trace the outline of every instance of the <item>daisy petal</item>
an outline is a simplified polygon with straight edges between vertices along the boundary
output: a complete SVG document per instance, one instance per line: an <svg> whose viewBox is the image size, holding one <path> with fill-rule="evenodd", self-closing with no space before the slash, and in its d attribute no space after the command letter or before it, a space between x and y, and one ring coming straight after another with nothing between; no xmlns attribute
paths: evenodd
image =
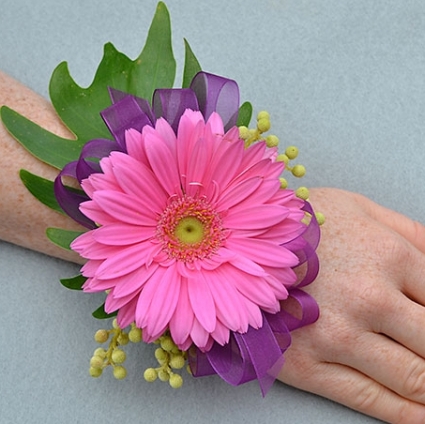
<svg viewBox="0 0 425 424"><path fill-rule="evenodd" d="M98 191L93 194L93 199L102 210L106 212L117 220L130 224L137 225L155 226L157 222L156 216L154 212L144 204L144 199L137 198L124 193L115 192L107 190L101 190L103 191Z"/></svg>
<svg viewBox="0 0 425 424"><path fill-rule="evenodd" d="M204 276L209 285L214 301L217 313L217 318L231 330L236 332L240 329L242 324L241 313L243 313L243 304L242 304L238 293L229 279L227 273L221 270L224 266L213 272L205 272Z"/></svg>
<svg viewBox="0 0 425 424"><path fill-rule="evenodd" d="M240 230L251 229L268 228L279 223L289 215L289 210L277 205L260 205L236 211L232 210L225 218L224 223L226 228L233 229L242 229Z"/></svg>
<svg viewBox="0 0 425 424"><path fill-rule="evenodd" d="M215 329L211 334L212 338L218 343L221 345L226 345L229 341L230 336L230 332L228 328L218 320L217 320Z"/></svg>
<svg viewBox="0 0 425 424"><path fill-rule="evenodd" d="M199 322L195 317L194 320L190 334L191 338L196 346L202 351L206 351L208 349L206 349L210 336L209 334Z"/></svg>
<svg viewBox="0 0 425 424"><path fill-rule="evenodd" d="M148 332L154 337L163 333L169 322L175 310L180 294L181 280L181 276L175 271L174 267L168 267L165 272L162 279L157 283L155 295L153 297L149 308L150 314L146 327Z"/></svg>
<svg viewBox="0 0 425 424"><path fill-rule="evenodd" d="M138 298L134 297L131 301L119 309L117 316L118 326L119 324L120 328L124 328L128 326L135 321L135 312L137 304Z"/></svg>
<svg viewBox="0 0 425 424"><path fill-rule="evenodd" d="M105 279L110 279L126 275L140 267L145 266L151 254L151 250L156 246L149 243L142 243L123 248L116 252L116 254L107 258L99 267L96 275Z"/></svg>
<svg viewBox="0 0 425 424"><path fill-rule="evenodd" d="M188 291L188 282L186 278L181 278L180 294L178 299L178 303L176 307L173 315L170 321L170 332L175 343L179 346L185 343L189 336L190 330L193 326L194 314L191 308Z"/></svg>
<svg viewBox="0 0 425 424"><path fill-rule="evenodd" d="M256 176L251 178L246 179L235 185L230 186L227 190L223 192L217 204L217 210L222 211L230 208L249 197L252 193L258 189L262 182L262 177Z"/></svg>
<svg viewBox="0 0 425 424"><path fill-rule="evenodd" d="M144 287L139 296L137 305L136 310L136 324L139 328L143 328L146 326L149 319L150 306L153 299L156 293L156 288L165 274L166 268L159 266L157 270L146 283ZM146 335L148 338L148 334L146 331Z"/></svg>
<svg viewBox="0 0 425 424"><path fill-rule="evenodd" d="M245 238L239 238L234 236L227 239L226 244L227 248L231 249L262 265L276 267L292 267L298 265L299 260L295 254L282 246L279 246L265 240Z"/></svg>
<svg viewBox="0 0 425 424"><path fill-rule="evenodd" d="M203 277L203 273L197 273L196 277L188 280L188 290L191 306L196 318L206 331L210 333L215 330L216 322L216 311L213 297L209 288L209 284Z"/></svg>
<svg viewBox="0 0 425 424"><path fill-rule="evenodd" d="M155 227L150 227L134 226L122 223L111 224L103 226L93 231L93 238L96 242L116 246L122 246L136 243L147 240L153 237L155 233Z"/></svg>
<svg viewBox="0 0 425 424"><path fill-rule="evenodd" d="M143 135L138 131L134 129L130 129L125 132L126 145L128 154L132 157L136 159L143 164L148 165L148 162L144 146L145 146L145 141Z"/></svg>
<svg viewBox="0 0 425 424"><path fill-rule="evenodd" d="M146 146L145 147L147 157L150 165L159 182L168 195L172 196L180 185L180 181L176 164L176 159L170 150L157 135L151 134L150 132L145 135Z"/></svg>

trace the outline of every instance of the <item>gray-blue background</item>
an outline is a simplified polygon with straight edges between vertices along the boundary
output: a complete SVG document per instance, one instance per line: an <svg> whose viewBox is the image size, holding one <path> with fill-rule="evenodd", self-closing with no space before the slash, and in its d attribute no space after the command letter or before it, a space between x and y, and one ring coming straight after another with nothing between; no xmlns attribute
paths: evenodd
<svg viewBox="0 0 425 424"><path fill-rule="evenodd" d="M172 16L175 53L179 63L177 84L181 81L184 36L189 40L204 69L236 79L240 86L242 99L252 101L256 111L266 108L272 115L273 130L287 144L296 144L301 148L302 160L309 170L306 184L340 187L363 193L380 203L420 220L425 206L425 119L425 3L421 0L321 0L207 1L169 0L167 4ZM151 347L129 347L128 369L131 375L124 381L115 381L108 372L98 381L87 376L88 361L95 346L92 336L100 324L89 315L99 302L99 298L65 290L58 282L58 278L75 275L77 266L0 242L0 423L160 423L170 421L193 423L364 423L376 421L326 400L276 383L264 400L255 382L236 389L225 384L218 378L186 379L184 390L174 391L159 383L148 385L142 378L142 365L151 362ZM71 74L84 87L91 82L106 42L111 41L133 59L139 54L156 6L156 0L38 0L0 0L0 68L46 97L50 73L60 61L68 61Z"/></svg>

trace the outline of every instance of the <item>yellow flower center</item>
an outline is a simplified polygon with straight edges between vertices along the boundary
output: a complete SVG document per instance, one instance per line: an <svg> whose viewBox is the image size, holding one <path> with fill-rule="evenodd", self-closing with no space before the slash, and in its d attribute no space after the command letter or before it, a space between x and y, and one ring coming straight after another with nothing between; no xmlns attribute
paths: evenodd
<svg viewBox="0 0 425 424"><path fill-rule="evenodd" d="M202 222L197 218L192 216L188 216L181 219L175 227L174 234L182 243L190 245L198 243L202 241L204 237L204 226Z"/></svg>
<svg viewBox="0 0 425 424"><path fill-rule="evenodd" d="M221 217L204 198L193 198L189 196L183 196L172 201L167 207L159 218L156 235L158 240L169 257L185 262L191 262L197 259L207 258L214 254L224 243L227 233L223 227Z"/></svg>

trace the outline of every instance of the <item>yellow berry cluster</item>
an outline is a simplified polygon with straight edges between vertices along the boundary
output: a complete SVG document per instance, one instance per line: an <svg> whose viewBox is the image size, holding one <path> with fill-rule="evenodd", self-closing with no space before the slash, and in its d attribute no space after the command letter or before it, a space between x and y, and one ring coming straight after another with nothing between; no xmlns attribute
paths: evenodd
<svg viewBox="0 0 425 424"><path fill-rule="evenodd" d="M289 171L294 177L298 178L302 178L306 174L306 170L304 166L300 164L297 164L292 166L290 162L298 157L299 152L297 147L293 146L286 147L285 153L278 155L276 160L280 161L285 163L285 171ZM309 192L308 188L304 186L300 186L294 191L297 197L306 201L309 199ZM324 224L325 218L323 214L319 212L315 212L315 216L318 223L320 225ZM288 184L287 180L281 176L280 180L282 189L287 188Z"/></svg>
<svg viewBox="0 0 425 424"><path fill-rule="evenodd" d="M285 171L289 171L294 177L301 178L306 175L306 170L304 166L300 164L297 164L292 166L290 162L298 157L299 152L297 147L293 146L286 147L285 153L277 155L277 161L285 162ZM303 200L307 200L309 195L308 189L305 187L300 187L296 192L297 196L303 199ZM287 188L288 184L285 178L281 178L281 188Z"/></svg>
<svg viewBox="0 0 425 424"><path fill-rule="evenodd" d="M264 136L265 132L269 131L271 127L270 116L267 111L260 111L257 116L257 123L256 128L249 129L245 126L239 126L239 137L245 141L245 147L248 147L258 141L265 141L268 148L269 147L277 147L279 143L279 140L277 136L273 135ZM288 146L284 153L277 156L276 160L285 163L285 171L289 171L295 178L302 178L306 173L306 169L303 165L299 164L292 165L291 162L298 157L298 148L294 146ZM302 186L295 190L296 196L304 200L308 200L309 196L309 191L307 187ZM322 213L317 212L315 215L319 225L323 224L325 219ZM280 177L281 189L285 189L289 186L286 178Z"/></svg>
<svg viewBox="0 0 425 424"><path fill-rule="evenodd" d="M154 342L159 346L155 351L155 358L157 359L159 366L155 368L147 368L144 373L145 380L149 382L153 382L158 379L164 382L168 382L171 387L176 389L181 387L183 383L183 376L173 371L183 369L186 365L186 370L190 373L190 368L186 364L187 360L187 353L179 349L173 341L169 334L166 333Z"/></svg>
<svg viewBox="0 0 425 424"><path fill-rule="evenodd" d="M116 319L114 319L112 325L112 330L101 329L96 332L94 338L99 344L105 344L109 339L109 345L107 349L100 347L95 350L90 362L90 367L89 372L92 377L99 377L103 374L103 369L111 365L113 369L113 374L116 379L120 380L125 378L127 374L126 368L122 365L126 359L126 353L119 347L126 345L130 342L137 343L142 340L142 331L133 324L132 325L128 333L125 332L119 327Z"/></svg>
<svg viewBox="0 0 425 424"><path fill-rule="evenodd" d="M279 143L279 138L275 135L269 135L265 137L262 135L266 132L269 131L271 127L270 116L267 111L260 111L257 116L257 123L256 128L249 129L245 126L239 126L239 137L245 141L245 147L249 147L251 145L255 142L260 141L265 141L268 147L277 147Z"/></svg>

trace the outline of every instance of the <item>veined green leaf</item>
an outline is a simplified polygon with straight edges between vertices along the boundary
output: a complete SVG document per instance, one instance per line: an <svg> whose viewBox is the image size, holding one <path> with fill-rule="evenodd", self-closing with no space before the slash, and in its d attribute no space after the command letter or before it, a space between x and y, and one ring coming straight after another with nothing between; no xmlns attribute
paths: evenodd
<svg viewBox="0 0 425 424"><path fill-rule="evenodd" d="M0 111L1 119L10 133L14 137L32 154L39 159L58 169L62 169L64 165L74 160L78 159L82 146L81 142L77 140L70 140L62 138L44 129L8 107L4 105Z"/></svg>
<svg viewBox="0 0 425 424"><path fill-rule="evenodd" d="M60 281L64 287L65 287L72 290L82 290L83 283L88 279L80 274L78 275L70 278L62 279Z"/></svg>
<svg viewBox="0 0 425 424"><path fill-rule="evenodd" d="M246 126L248 127L251 120L253 108L250 102L245 102L240 106L239 111L237 123L237 126Z"/></svg>
<svg viewBox="0 0 425 424"><path fill-rule="evenodd" d="M172 49L171 27L170 16L166 6L163 2L159 2L152 22L150 27L145 45L139 57L132 64L129 92L143 98L150 100L155 89L158 88L169 88L173 87L176 70L176 63Z"/></svg>
<svg viewBox="0 0 425 424"><path fill-rule="evenodd" d="M103 303L99 308L95 310L92 314L93 317L99 319L107 319L116 316L118 312L116 311L112 313L109 314L105 312L104 305Z"/></svg>
<svg viewBox="0 0 425 424"><path fill-rule="evenodd" d="M92 139L97 138L112 138L100 115L102 110L110 106L111 102L107 88L108 84L113 87L114 72L111 64L115 61L120 65L126 58L129 63L131 61L123 55L119 54L115 48L110 43L105 45L104 50L104 55L97 71L94 81L90 87L86 88L82 88L74 81L69 72L68 64L65 62L60 63L53 72L50 82L49 91L52 103L57 113L66 126L72 131L83 144ZM106 79L104 75L108 66L110 74Z"/></svg>
<svg viewBox="0 0 425 424"><path fill-rule="evenodd" d="M151 101L153 91L157 88L169 88L173 86L175 76L176 64L173 54L171 39L171 27L169 13L164 3L160 2L157 7L144 47L139 57L132 61L110 43L105 44L104 55L91 85L87 88L80 87L69 74L67 63L63 62L55 70L50 81L50 96L57 113L70 130L83 142L96 138L107 138L111 137L99 114L104 109L111 104L107 88L112 87L133 94Z"/></svg>
<svg viewBox="0 0 425 424"><path fill-rule="evenodd" d="M187 40L184 38L185 50L185 60L183 76L182 88L188 88L193 78L196 74L202 70L200 65L189 44Z"/></svg>
<svg viewBox="0 0 425 424"><path fill-rule="evenodd" d="M41 202L50 208L60 213L64 214L64 212L58 203L54 194L54 183L51 181L38 176L33 174L26 170L22 169L20 172L20 177L22 181L26 187L31 193L35 197Z"/></svg>
<svg viewBox="0 0 425 424"><path fill-rule="evenodd" d="M74 239L80 235L84 233L83 232L67 230L56 228L51 227L46 230L46 234L49 239L55 244L67 250L71 250L70 245Z"/></svg>

